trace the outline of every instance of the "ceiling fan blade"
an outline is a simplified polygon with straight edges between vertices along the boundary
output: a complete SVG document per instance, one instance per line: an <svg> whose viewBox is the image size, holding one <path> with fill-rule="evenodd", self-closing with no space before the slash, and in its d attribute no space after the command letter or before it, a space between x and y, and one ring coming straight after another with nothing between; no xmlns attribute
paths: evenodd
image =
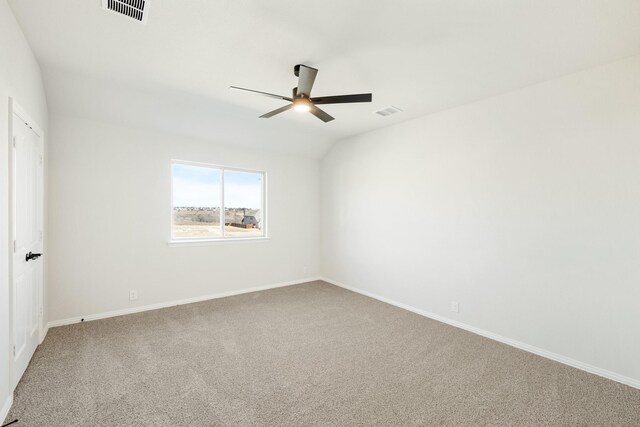
<svg viewBox="0 0 640 427"><path fill-rule="evenodd" d="M306 96L307 98L310 97L311 90L313 86L318 70L314 68L308 67L304 65L299 65L298 72L299 81L298 82L297 94Z"/></svg>
<svg viewBox="0 0 640 427"><path fill-rule="evenodd" d="M290 104L285 106L267 113L259 117L262 118L269 118L273 116L286 111L292 108L294 104Z"/></svg>
<svg viewBox="0 0 640 427"><path fill-rule="evenodd" d="M233 89L251 92L260 94L273 98L285 100L290 101L292 101L292 98L274 94L259 91L238 87L234 86L230 86L231 89Z"/></svg>
<svg viewBox="0 0 640 427"><path fill-rule="evenodd" d="M348 95L330 96L311 98L311 101L315 104L330 104L349 103L353 103L372 102L372 96L371 92L366 94L354 94Z"/></svg>
<svg viewBox="0 0 640 427"><path fill-rule="evenodd" d="M331 116L327 113L319 108L315 106L311 106L310 113L314 115L326 123L327 122L334 120L334 117Z"/></svg>

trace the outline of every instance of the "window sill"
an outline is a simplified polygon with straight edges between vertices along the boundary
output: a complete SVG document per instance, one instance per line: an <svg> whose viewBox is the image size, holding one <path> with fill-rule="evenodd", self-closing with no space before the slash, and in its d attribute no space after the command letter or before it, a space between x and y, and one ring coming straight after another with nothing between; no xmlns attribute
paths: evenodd
<svg viewBox="0 0 640 427"><path fill-rule="evenodd" d="M170 247L203 246L215 245L219 245L239 243L261 243L269 241L271 239L268 237L247 237L243 238L236 238L214 239L196 239L190 240L186 239L182 240L171 240L166 244Z"/></svg>

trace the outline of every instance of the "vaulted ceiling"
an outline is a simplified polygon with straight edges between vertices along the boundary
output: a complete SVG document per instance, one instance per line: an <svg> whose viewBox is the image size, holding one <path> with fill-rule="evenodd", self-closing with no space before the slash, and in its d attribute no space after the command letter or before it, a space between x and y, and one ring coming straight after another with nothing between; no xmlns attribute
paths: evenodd
<svg viewBox="0 0 640 427"><path fill-rule="evenodd" d="M481 99L640 53L640 2L636 0L405 0L400 2L361 0L276 0L151 0L147 24L101 9L101 0L8 0L42 68L50 112L96 118L128 125L146 127L227 143L249 145L319 157L335 140ZM324 107L337 120L326 124L310 115L291 111L269 119L258 119L258 115L284 105L281 101L227 89L231 84L289 96L296 81L291 68L299 62L319 69L313 95L323 95L374 92L372 104L333 105ZM372 113L391 104L405 111L386 118Z"/></svg>

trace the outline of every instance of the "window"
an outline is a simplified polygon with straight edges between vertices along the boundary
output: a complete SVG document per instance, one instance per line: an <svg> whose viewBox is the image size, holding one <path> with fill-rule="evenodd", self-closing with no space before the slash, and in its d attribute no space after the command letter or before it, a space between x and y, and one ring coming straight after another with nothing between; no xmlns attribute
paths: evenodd
<svg viewBox="0 0 640 427"><path fill-rule="evenodd" d="M172 240L215 240L265 237L265 217L264 213L265 173L217 166L177 161L172 161Z"/></svg>

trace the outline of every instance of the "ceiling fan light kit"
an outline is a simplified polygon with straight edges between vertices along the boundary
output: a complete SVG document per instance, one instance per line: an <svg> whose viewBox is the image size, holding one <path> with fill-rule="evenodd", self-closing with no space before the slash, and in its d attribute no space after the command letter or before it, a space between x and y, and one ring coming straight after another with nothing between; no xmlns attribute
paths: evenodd
<svg viewBox="0 0 640 427"><path fill-rule="evenodd" d="M311 98L311 92L318 70L302 64L294 65L294 74L298 79L298 86L293 89L292 93L292 97L288 97L254 90L233 86L229 88L252 92L273 98L289 101L290 104L260 116L260 118L268 118L291 109L300 112L309 112L324 122L328 122L334 120L334 118L316 106L319 104L359 103L372 101L372 93L343 95L319 97Z"/></svg>
<svg viewBox="0 0 640 427"><path fill-rule="evenodd" d="M311 109L312 105L308 98L301 97L299 98L295 98L293 101L294 110L298 111L299 112L309 112Z"/></svg>

